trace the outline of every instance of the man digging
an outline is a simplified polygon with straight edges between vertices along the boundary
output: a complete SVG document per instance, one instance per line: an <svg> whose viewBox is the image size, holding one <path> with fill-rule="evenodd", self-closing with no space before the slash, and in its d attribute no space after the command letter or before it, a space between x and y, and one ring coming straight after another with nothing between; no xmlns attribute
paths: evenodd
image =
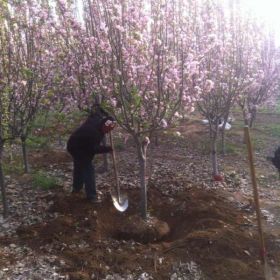
<svg viewBox="0 0 280 280"><path fill-rule="evenodd" d="M72 133L67 143L67 150L71 155L73 159L73 184L72 193L79 193L85 184L86 196L89 202L95 203L99 201L96 190L95 171L92 161L96 153L97 154L108 153L112 152L112 147L108 146L101 146L100 144L105 134L110 132L115 127L116 123L113 117L109 116L108 113L100 108L98 108L97 112L91 114L81 126Z"/></svg>

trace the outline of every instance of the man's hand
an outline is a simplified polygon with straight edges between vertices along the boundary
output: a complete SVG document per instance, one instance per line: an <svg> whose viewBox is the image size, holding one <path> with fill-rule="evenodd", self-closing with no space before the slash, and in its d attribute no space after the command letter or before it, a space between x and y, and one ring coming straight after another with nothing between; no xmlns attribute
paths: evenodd
<svg viewBox="0 0 280 280"><path fill-rule="evenodd" d="M108 120L103 124L102 128L102 132L106 134L107 133L108 133L112 130L113 130L116 125L116 122L114 121Z"/></svg>

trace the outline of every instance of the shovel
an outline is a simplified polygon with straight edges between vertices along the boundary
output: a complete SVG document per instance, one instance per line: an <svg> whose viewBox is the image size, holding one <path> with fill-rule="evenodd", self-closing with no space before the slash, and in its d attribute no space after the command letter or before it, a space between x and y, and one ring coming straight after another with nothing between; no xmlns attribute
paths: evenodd
<svg viewBox="0 0 280 280"><path fill-rule="evenodd" d="M120 191L120 187L118 177L118 173L116 163L116 159L114 146L113 142L112 133L110 132L109 134L111 147L112 149L112 155L114 171L115 181L115 189L113 190L111 190L111 195L113 203L113 204L118 211L123 212L128 208L128 199L127 194L123 193L121 195Z"/></svg>

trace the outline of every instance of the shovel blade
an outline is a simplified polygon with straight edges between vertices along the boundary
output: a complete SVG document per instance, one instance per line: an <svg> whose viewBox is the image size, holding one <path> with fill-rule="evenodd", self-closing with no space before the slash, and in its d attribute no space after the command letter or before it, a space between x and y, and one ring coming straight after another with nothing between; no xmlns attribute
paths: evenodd
<svg viewBox="0 0 280 280"><path fill-rule="evenodd" d="M126 194L120 194L119 197L115 191L111 191L111 195L113 203L113 204L118 211L123 212L128 208L128 198Z"/></svg>

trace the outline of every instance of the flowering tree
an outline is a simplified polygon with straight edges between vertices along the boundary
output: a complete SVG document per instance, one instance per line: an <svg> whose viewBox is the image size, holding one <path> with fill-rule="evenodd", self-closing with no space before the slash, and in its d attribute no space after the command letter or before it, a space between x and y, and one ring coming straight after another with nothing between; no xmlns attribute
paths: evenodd
<svg viewBox="0 0 280 280"><path fill-rule="evenodd" d="M9 109L12 103L13 95L11 88L12 87L11 80L15 66L15 61L10 60L10 54L12 50L12 43L9 36L9 31L6 25L5 17L5 13L8 9L8 5L2 1L0 3L0 49L2 56L0 63L0 183L3 206L3 216L6 217L8 213L8 206L6 196L6 192L3 169L3 155L5 142L14 138L14 136L10 129L10 125L12 122L12 117Z"/></svg>
<svg viewBox="0 0 280 280"><path fill-rule="evenodd" d="M80 22L71 15L70 5L66 1L58 0L57 5L59 10L58 31L65 42L58 52L66 67L65 83L69 91L68 100L74 102L80 109L87 108L96 102L96 97L102 97L104 104L115 116L119 123L133 138L136 144L140 168L140 176L142 195L142 215L145 219L147 215L147 192L145 178L147 149L149 142L147 135L170 124L180 106L184 105L185 109L190 110L193 102L193 78L190 65L195 59L190 32L191 26L185 16L192 2L176 1L118 1L84 1L84 21Z"/></svg>
<svg viewBox="0 0 280 280"><path fill-rule="evenodd" d="M254 64L252 65L253 71L249 85L242 91L237 102L242 110L245 125L249 125L249 127L252 127L255 120L258 107L264 104L275 97L278 93L279 89L280 68L280 54L275 45L274 39L272 34L266 34L260 32L260 28L258 28L258 32L256 38L253 50L256 56L255 60L253 60Z"/></svg>
<svg viewBox="0 0 280 280"><path fill-rule="evenodd" d="M208 118L211 144L211 155L213 170L213 176L218 180L223 179L219 176L217 160L217 141L220 130L222 132L223 148L224 146L224 129L232 106L238 101L245 113L247 104L252 104L254 100L263 100L260 96L264 98L275 89L274 85L278 83L276 65L268 57L273 58L268 53L268 47L261 28L257 28L255 22L249 17L242 15L237 1L231 2L230 9L230 14L226 15L225 10L218 2L212 1L207 1L203 11L204 19L204 26L201 24L201 30L198 37L200 49L204 49L204 55L199 64L200 79L196 86L200 92L200 97L198 103L198 108L204 117ZM260 70L262 68L268 68L266 77L270 77L266 84L260 77L264 78L264 71ZM265 60L267 67L263 66ZM267 59L260 59L264 56ZM268 91L268 87L273 90ZM265 49L261 46L266 45Z"/></svg>
<svg viewBox="0 0 280 280"><path fill-rule="evenodd" d="M44 103L47 97L47 91L49 87L52 73L51 60L47 48L48 44L47 39L47 35L48 31L46 22L50 16L47 10L44 9L32 1L10 1L11 6L6 15L6 23L9 33L9 39L12 44L9 54L9 60L15 64L14 72L10 79L11 89L12 94L11 105L9 109L13 117L13 122L11 126L14 135L20 137L22 143L22 147L25 170L25 173L29 171L26 148L26 140L32 127L32 123L38 111Z"/></svg>
<svg viewBox="0 0 280 280"><path fill-rule="evenodd" d="M89 112L97 101L97 100L102 99L103 90L106 90L106 86L102 85L102 81L100 76L106 69L103 65L103 52L102 45L98 47L98 38L91 34L95 32L88 28L85 28L83 23L74 16L72 4L62 0L58 0L56 3L57 5L58 17L54 26L55 26L58 37L55 50L58 61L57 81L56 85L61 85L67 92L63 97L69 102L65 102L72 110L74 103L79 110ZM86 26L89 19L85 18Z"/></svg>
<svg viewBox="0 0 280 280"><path fill-rule="evenodd" d="M224 131L226 122L228 118L230 111L236 100L239 91L243 84L243 80L240 76L240 57L237 52L238 48L236 48L237 40L232 18L225 17L223 7L213 1L207 1L207 5L202 7L202 11L204 19L204 25L201 26L201 30L199 36L199 42L200 48L204 49L204 55L200 61L199 66L199 70L201 78L197 84L197 90L200 91L199 99L197 103L198 108L202 115L208 120L211 145L211 159L213 170L213 178L218 180L222 178L219 175L217 159L217 142L220 131Z"/></svg>
<svg viewBox="0 0 280 280"><path fill-rule="evenodd" d="M188 38L182 31L178 23L183 23L172 20L181 7L187 7L180 1L152 1L145 4L141 1L102 1L102 5L97 12L101 13L100 18L105 18L105 23L100 23L99 27L104 35L102 46L109 55L107 65L110 75L103 75L104 82L107 86L107 100L121 127L132 136L136 145L140 171L141 194L142 200L141 204L143 217L147 218L147 207L146 168L147 149L149 142L147 135L171 123L178 108L183 103L190 109L192 98L188 95L192 92L192 77L189 70L189 66L195 58L191 53L191 45Z"/></svg>
<svg viewBox="0 0 280 280"><path fill-rule="evenodd" d="M31 124L34 119L44 97L47 87L47 83L51 69L46 63L48 60L45 55L44 31L47 30L44 26L47 15L42 8L32 1L23 1L19 2L10 0L8 3L0 2L0 16L1 20L0 37L1 60L0 67L0 104L1 108L0 117L0 180L4 209L4 216L7 216L7 205L3 172L2 167L2 157L4 150L4 143L19 136L22 142L22 148L24 157L25 171L28 171L25 141L31 129Z"/></svg>
<svg viewBox="0 0 280 280"><path fill-rule="evenodd" d="M187 11L188 5L181 1L159 1L155 2L129 1L84 1L84 23L80 22L71 15L68 3L60 0L56 2L59 9L59 21L58 30L65 43L60 51L60 56L67 67L65 72L67 88L70 90L68 98L77 104L80 109L87 108L96 102L96 97L102 97L106 107L115 115L121 127L125 129L133 138L136 144L140 168L140 176L142 195L142 216L146 219L147 211L147 192L145 179L146 165L146 154L149 141L147 135L171 123L178 108L184 104L186 109L190 109L193 99L189 96L194 93L192 75L190 75L190 65L194 60L190 35L190 26L182 28L187 21L181 6Z"/></svg>

